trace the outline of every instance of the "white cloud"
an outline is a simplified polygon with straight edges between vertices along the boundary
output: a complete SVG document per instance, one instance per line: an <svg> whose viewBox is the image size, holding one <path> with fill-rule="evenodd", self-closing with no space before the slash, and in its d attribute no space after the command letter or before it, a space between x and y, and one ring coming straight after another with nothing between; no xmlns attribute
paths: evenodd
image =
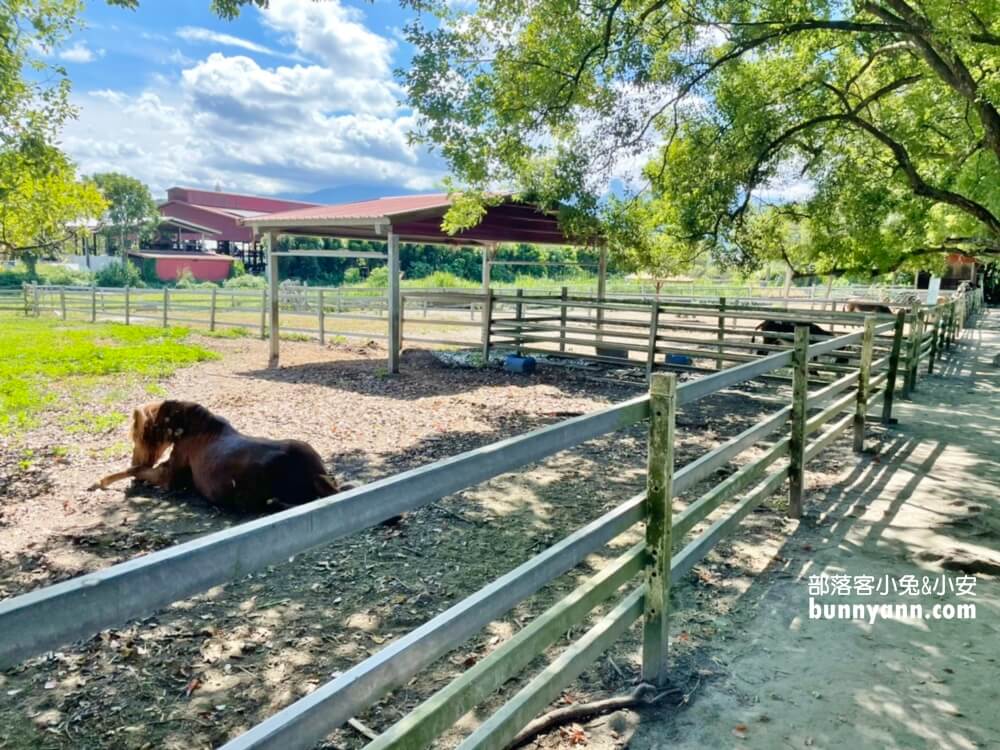
<svg viewBox="0 0 1000 750"><path fill-rule="evenodd" d="M391 63L395 42L371 31L364 25L361 11L341 5L339 0L316 2L312 0L280 0L260 12L265 24L286 37L300 53L320 62L336 73L360 77L387 78L391 76Z"/></svg>
<svg viewBox="0 0 1000 750"><path fill-rule="evenodd" d="M361 12L343 7L337 1L275 0L257 18L290 46L288 53L275 51L256 42L189 26L175 32L181 39L244 49L248 54L212 53L194 62L177 53L173 73L152 75L145 89L135 94L106 87L73 97L81 116L65 128L64 147L77 161L82 172L123 171L142 179L159 195L172 185L214 187L250 193L304 193L350 183L381 187L386 194L434 188L446 172L441 159L407 142L415 118L401 103L401 93L391 74L394 42L365 28ZM265 65L250 55L275 54L296 59L296 64Z"/></svg>
<svg viewBox="0 0 1000 750"><path fill-rule="evenodd" d="M60 60L77 63L88 63L92 62L105 54L105 50L101 49L95 51L90 49L85 42L80 41L67 48L60 50L57 55Z"/></svg>
<svg viewBox="0 0 1000 750"><path fill-rule="evenodd" d="M175 32L178 37L190 42L202 42L214 45L234 47L261 54L276 56L285 56L284 53L279 52L258 43L228 34L218 32L202 27L184 26Z"/></svg>

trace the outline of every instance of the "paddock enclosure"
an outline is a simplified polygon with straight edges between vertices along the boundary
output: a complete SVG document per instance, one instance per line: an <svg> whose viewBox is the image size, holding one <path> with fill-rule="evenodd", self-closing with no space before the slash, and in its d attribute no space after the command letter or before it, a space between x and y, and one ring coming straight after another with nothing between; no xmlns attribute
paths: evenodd
<svg viewBox="0 0 1000 750"><path fill-rule="evenodd" d="M484 653L462 663L458 674L423 687L413 709L385 725L368 747L426 747L448 731L448 743L465 748L504 748L520 729L549 705L608 648L625 637L635 640L642 679L663 686L671 680L668 653L671 587L787 482L787 514L796 519L802 512L806 469L844 432L852 430L854 450L863 450L872 410L888 425L894 399L905 396L948 350L982 302L975 294L957 295L931 307L906 306L890 317L814 309L807 316L834 335L810 341L806 325L770 344L751 340L761 319L801 321L802 311L744 300L708 302L597 300L577 296L488 293L479 296L480 319L458 327L479 333L468 341L488 359L493 349L538 351L573 362L634 366L649 376L649 392L616 404L420 466L312 504L242 524L0 602L0 663L4 668L153 613L174 603L280 564L293 566L306 550L351 537L401 513L412 512L451 495L596 440L642 439L647 460L644 491L620 498L561 540L547 539L539 551L501 575L422 622L226 742L225 748L312 748L344 723L425 676L435 663L560 580L562 588ZM766 413L685 464L677 460L677 412L766 378L777 385L780 396ZM81 315L122 317L126 323L155 318L155 303L134 289L117 309L109 292L99 313L99 289L79 292L89 309L66 290L24 289L23 304L27 314ZM413 296L416 320L451 308L475 313L475 302L461 293L437 291ZM319 340L327 337L325 292L319 290L318 307L301 313L316 321ZM451 727L484 702L490 707L457 738ZM162 324L172 324L170 295L185 296L189 290L160 292ZM227 325L219 310L220 289L206 310L211 327ZM666 366L670 353L690 358L690 364ZM258 311L264 331L267 306L263 300ZM282 320L292 326L295 313L283 312ZM627 635L641 619L641 633Z"/></svg>

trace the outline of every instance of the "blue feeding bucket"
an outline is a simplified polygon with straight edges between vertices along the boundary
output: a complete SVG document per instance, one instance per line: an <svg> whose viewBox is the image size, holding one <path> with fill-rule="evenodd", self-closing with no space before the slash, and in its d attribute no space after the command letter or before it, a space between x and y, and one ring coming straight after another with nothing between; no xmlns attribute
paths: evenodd
<svg viewBox="0 0 1000 750"><path fill-rule="evenodd" d="M520 374L530 374L534 372L536 366L536 362L535 358L528 356L521 356L512 354L507 356L504 361L504 368L508 371Z"/></svg>
<svg viewBox="0 0 1000 750"><path fill-rule="evenodd" d="M665 364L670 365L675 365L690 366L693 362L692 358L686 355L668 353L665 358Z"/></svg>

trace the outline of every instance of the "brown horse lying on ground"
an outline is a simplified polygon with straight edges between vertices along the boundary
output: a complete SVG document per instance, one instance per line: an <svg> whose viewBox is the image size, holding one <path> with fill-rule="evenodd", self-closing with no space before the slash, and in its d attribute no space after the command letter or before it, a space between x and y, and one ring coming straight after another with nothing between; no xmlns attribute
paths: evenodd
<svg viewBox="0 0 1000 750"><path fill-rule="evenodd" d="M862 300L849 300L846 305L845 312L864 312L873 313L892 314L891 308L885 304Z"/></svg>
<svg viewBox="0 0 1000 750"><path fill-rule="evenodd" d="M790 340L785 338L767 334L793 334L797 325L809 325L810 340L815 336L832 337L833 333L814 323L803 321L772 320L768 319L759 324L755 330L762 333L762 343L766 345L790 345ZM775 351L763 349L757 351L758 356L765 356L776 353ZM839 355L835 360L835 364L847 364L849 360L845 357ZM751 343L755 343L756 333L751 338Z"/></svg>
<svg viewBox="0 0 1000 750"><path fill-rule="evenodd" d="M95 487L105 488L115 481L131 477L165 488L183 488L191 486L211 502L235 510L255 512L274 510L268 503L273 500L279 508L302 504L341 491L336 481L326 470L318 453L305 442L294 440L273 440L242 435L226 420L193 402L168 400L148 404L134 411L131 432L133 443L132 466L128 469L102 478ZM156 465L168 448L173 448L167 460Z"/></svg>
<svg viewBox="0 0 1000 750"><path fill-rule="evenodd" d="M816 324L803 321L772 320L768 319L756 326L755 330L762 334L762 343L766 345L790 345L791 340L780 336L770 336L767 334L794 334L795 326L808 325L810 337L819 336L833 337L832 333ZM758 350L757 355L762 356L775 353L768 350ZM751 336L751 343L755 343L757 333Z"/></svg>

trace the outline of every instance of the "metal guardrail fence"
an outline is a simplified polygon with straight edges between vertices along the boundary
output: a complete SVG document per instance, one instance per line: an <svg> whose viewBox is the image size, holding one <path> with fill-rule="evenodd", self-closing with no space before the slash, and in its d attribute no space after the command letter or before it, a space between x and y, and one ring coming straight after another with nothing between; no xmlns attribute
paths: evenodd
<svg viewBox="0 0 1000 750"><path fill-rule="evenodd" d="M648 394L605 409L517 436L333 496L0 602L0 668L143 614L371 526L384 520L610 432L649 421L648 488L471 595L234 740L225 748L306 748L549 583L640 521L646 521L646 538L541 615L490 654L378 737L371 748L421 748L560 638L570 625L584 622L593 608L642 572L644 579L462 743L461 748L499 748L638 618L643 620L643 675L646 680L662 684L667 668L669 587L788 479L791 515L801 513L805 465L853 424L856 450L863 447L868 411L881 399L884 420L889 422L898 376L912 391L922 359L933 359L953 343L965 309L955 300L933 313L933 322L918 311L909 339L904 336L907 312L883 323L869 315L861 330L810 345L808 327L796 326L791 347L678 386L674 374L654 374ZM791 366L793 403L677 471L673 469L675 409L733 385ZM787 432L754 461L743 466L673 517L673 499L750 447L779 431ZM822 357L848 359L847 373L809 394L809 371ZM679 542L703 522L709 525L684 545Z"/></svg>

